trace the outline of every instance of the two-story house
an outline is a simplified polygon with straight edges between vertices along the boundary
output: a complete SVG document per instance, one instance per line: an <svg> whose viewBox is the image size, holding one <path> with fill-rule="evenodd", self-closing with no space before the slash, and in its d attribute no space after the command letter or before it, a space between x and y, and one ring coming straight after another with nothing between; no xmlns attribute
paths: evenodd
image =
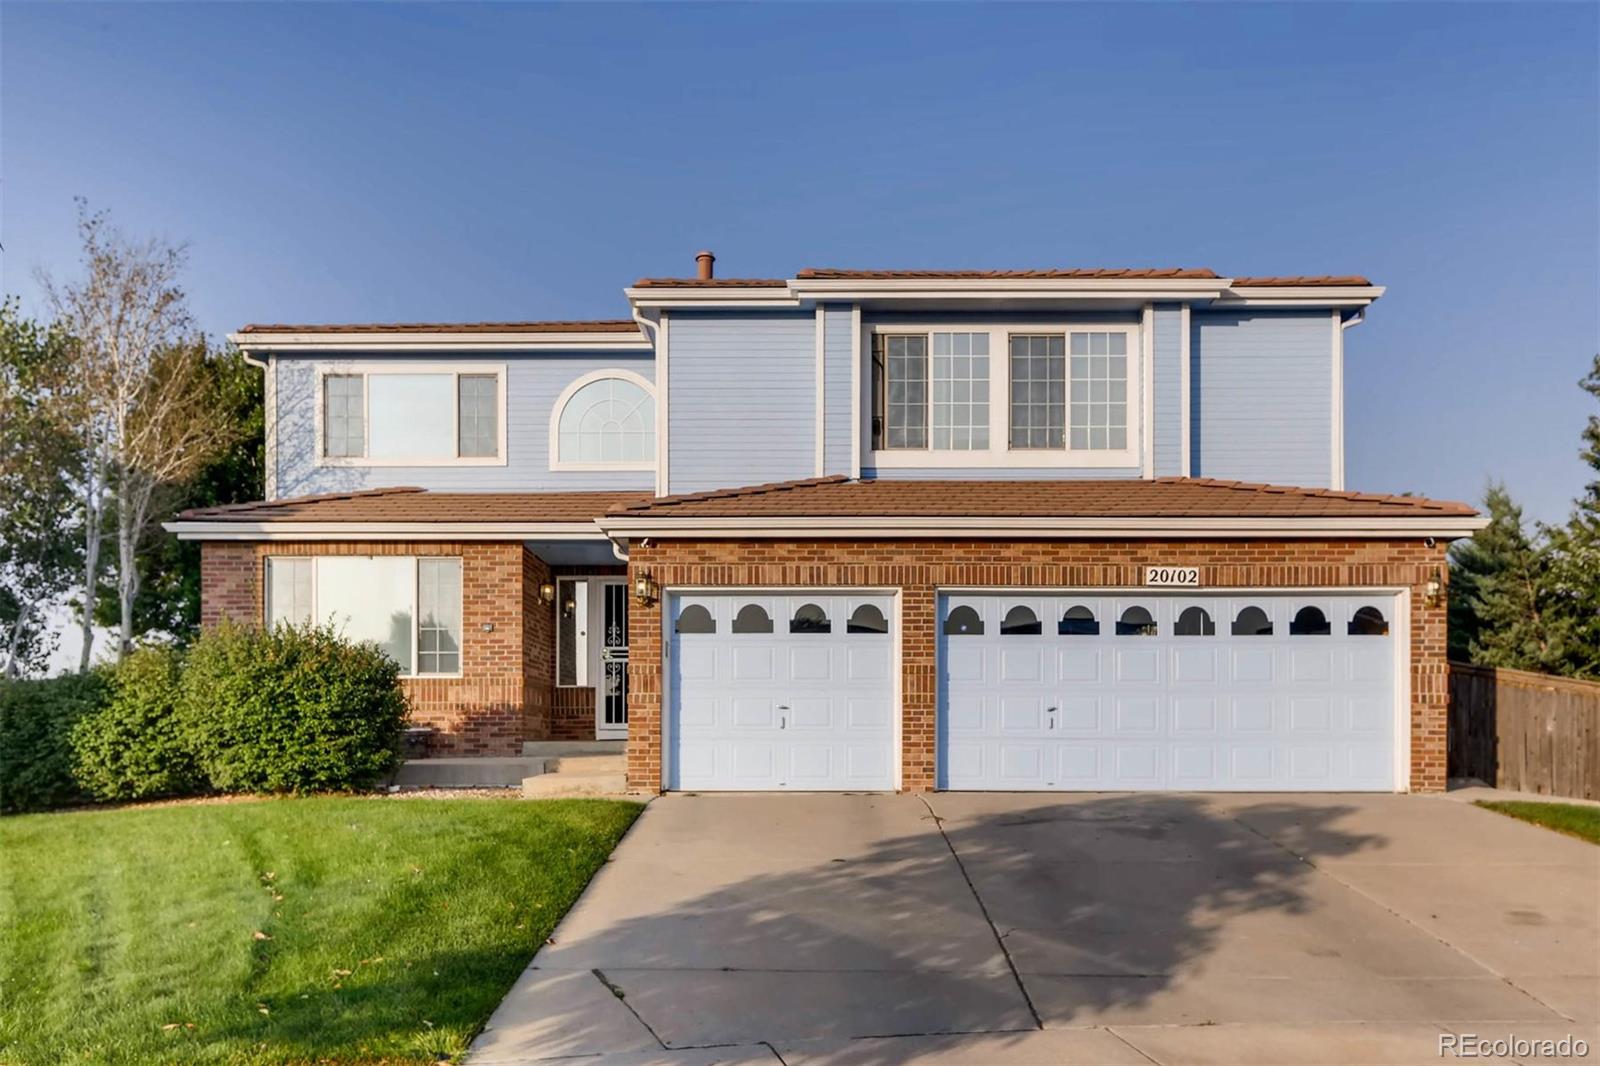
<svg viewBox="0 0 1600 1066"><path fill-rule="evenodd" d="M1424 790L1444 787L1446 715L1445 545L1482 525L1464 504L1344 491L1344 338L1384 290L1359 277L1225 277L1208 270L875 271L806 269L786 279L718 278L703 252L696 278L644 279L625 290L631 318L587 322L246 326L233 338L266 375L268 483L265 502L187 512L169 528L203 544L204 621L335 622L353 637L378 641L401 665L418 721L436 727L439 752L511 755L527 740L625 738L630 785L652 789L934 789Z"/></svg>

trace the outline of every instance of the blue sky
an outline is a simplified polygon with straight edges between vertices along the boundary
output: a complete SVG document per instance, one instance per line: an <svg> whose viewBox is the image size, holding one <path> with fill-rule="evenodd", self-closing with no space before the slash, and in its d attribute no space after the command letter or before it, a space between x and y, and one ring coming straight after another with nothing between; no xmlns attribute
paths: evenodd
<svg viewBox="0 0 1600 1066"><path fill-rule="evenodd" d="M1585 479L1575 448L1589 403L1574 385L1600 345L1600 8L1593 4L965 5L38 5L8 2L0 13L0 215L5 290L37 310L36 266L68 273L74 265L73 194L109 209L127 229L192 241L191 302L207 331L219 334L246 322L621 316L623 286L638 276L688 273L695 249L713 247L721 274L784 276L802 267L1210 266L1226 274L1364 272L1390 291L1346 341L1349 487L1478 499L1487 478L1502 478L1537 517L1559 519Z"/></svg>

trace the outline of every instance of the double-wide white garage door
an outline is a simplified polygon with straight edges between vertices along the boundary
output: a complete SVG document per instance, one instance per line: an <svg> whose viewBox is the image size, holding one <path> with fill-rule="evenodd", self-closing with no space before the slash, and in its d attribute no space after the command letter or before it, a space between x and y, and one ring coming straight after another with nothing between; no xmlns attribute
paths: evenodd
<svg viewBox="0 0 1600 1066"><path fill-rule="evenodd" d="M689 790L890 790L896 786L896 750L891 596L791 593L746 593L674 596L670 602L668 662L671 708L667 728L667 788Z"/></svg>
<svg viewBox="0 0 1600 1066"><path fill-rule="evenodd" d="M1393 594L1161 593L1078 594L1017 591L940 595L934 637L938 657L937 786L957 790L1390 790L1401 785L1397 601ZM890 595L786 590L674 594L667 601L666 787L685 790L887 790L896 787L899 750L894 599Z"/></svg>
<svg viewBox="0 0 1600 1066"><path fill-rule="evenodd" d="M941 675L938 784L942 788L976 790L1392 790L1396 785L1397 734L1393 595L1012 595L946 595L939 611Z"/></svg>

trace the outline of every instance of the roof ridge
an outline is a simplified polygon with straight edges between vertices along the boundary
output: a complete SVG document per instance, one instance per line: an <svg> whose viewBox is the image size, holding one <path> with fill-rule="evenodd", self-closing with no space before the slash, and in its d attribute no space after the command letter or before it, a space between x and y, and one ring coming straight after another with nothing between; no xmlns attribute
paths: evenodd
<svg viewBox="0 0 1600 1066"><path fill-rule="evenodd" d="M179 518L197 515L223 514L244 510L384 496L427 492L424 488L417 486L387 486L360 490L347 490L271 500L248 501L214 505L186 509L179 513Z"/></svg>
<svg viewBox="0 0 1600 1066"><path fill-rule="evenodd" d="M630 504L611 513L617 513L644 508L666 507L709 500L757 496L826 484L846 482L852 480L846 475L826 475L826 476L780 482L769 482L749 486L729 487L648 498L640 503Z"/></svg>

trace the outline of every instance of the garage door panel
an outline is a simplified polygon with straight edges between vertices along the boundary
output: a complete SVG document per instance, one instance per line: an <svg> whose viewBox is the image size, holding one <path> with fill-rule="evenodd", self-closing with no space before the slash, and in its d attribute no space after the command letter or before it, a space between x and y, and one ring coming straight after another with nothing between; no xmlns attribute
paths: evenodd
<svg viewBox="0 0 1600 1066"><path fill-rule="evenodd" d="M803 591L778 595L762 593L694 594L671 600L670 696L666 764L668 788L706 790L883 790L893 788L897 766L894 716L893 598L881 595L844 596ZM689 632L678 632L676 624L689 604L704 606L715 626L696 614Z"/></svg>
<svg viewBox="0 0 1600 1066"><path fill-rule="evenodd" d="M1166 592L1138 596L967 594L941 602L937 640L941 667L939 785L948 788L1275 790L1391 789L1396 781L1395 602L1393 596L1267 593L1206 597ZM999 629L1009 613L1014 631L1025 606L1043 622L1041 635L1002 634ZM944 625L956 603L972 609L958 629Z"/></svg>

